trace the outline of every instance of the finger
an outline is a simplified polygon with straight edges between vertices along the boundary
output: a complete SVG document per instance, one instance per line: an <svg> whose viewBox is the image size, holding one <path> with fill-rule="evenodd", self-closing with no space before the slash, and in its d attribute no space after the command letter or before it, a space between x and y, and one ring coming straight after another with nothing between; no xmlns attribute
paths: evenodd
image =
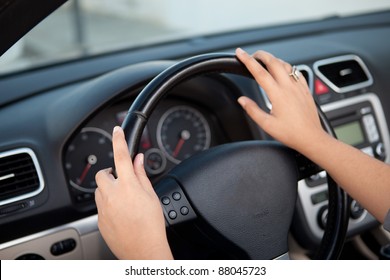
<svg viewBox="0 0 390 280"><path fill-rule="evenodd" d="M249 98L245 97L240 97L238 100L239 103L251 118L253 120L261 127L262 127L267 133L271 124L270 123L272 119L272 116L261 109L259 107L254 101Z"/></svg>
<svg viewBox="0 0 390 280"><path fill-rule="evenodd" d="M134 178L135 176L133 169L133 165L128 149L127 142L126 142L123 130L119 126L115 126L113 132L113 140L112 138L113 143L114 161L117 174L119 179L128 181Z"/></svg>
<svg viewBox="0 0 390 280"><path fill-rule="evenodd" d="M101 190L98 188L96 188L94 198L95 196L95 203L97 207L98 213L102 202L102 197Z"/></svg>
<svg viewBox="0 0 390 280"><path fill-rule="evenodd" d="M144 155L141 153L137 155L134 160L134 171L139 181L144 188L148 191L154 191L154 190L150 181L145 171L144 164Z"/></svg>
<svg viewBox="0 0 390 280"><path fill-rule="evenodd" d="M259 60L263 62L269 72L272 76L278 83L283 82L284 82L291 79L288 74L291 72L292 67L288 64L269 53L264 51L257 51L253 56L254 56L254 58ZM289 70L285 68L290 68L290 70Z"/></svg>
<svg viewBox="0 0 390 280"><path fill-rule="evenodd" d="M101 170L100 171L96 173L95 178L96 183L98 186L98 188L104 189L106 186L111 185L115 182L115 179L113 175L113 170L112 168L109 168Z"/></svg>
<svg viewBox="0 0 390 280"><path fill-rule="evenodd" d="M236 54L238 58L247 68L259 85L266 91L267 91L275 87L276 84L275 81L269 72L253 57L240 48L236 49Z"/></svg>
<svg viewBox="0 0 390 280"><path fill-rule="evenodd" d="M279 58L278 59L283 66L286 72L287 73L291 73L292 67L290 64Z"/></svg>

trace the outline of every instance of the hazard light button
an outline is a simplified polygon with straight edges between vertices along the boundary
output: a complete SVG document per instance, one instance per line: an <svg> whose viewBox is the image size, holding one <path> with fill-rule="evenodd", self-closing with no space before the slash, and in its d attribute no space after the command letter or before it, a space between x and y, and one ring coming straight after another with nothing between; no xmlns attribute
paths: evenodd
<svg viewBox="0 0 390 280"><path fill-rule="evenodd" d="M318 79L315 79L314 88L315 94L320 95L324 94L329 93L329 89L323 82Z"/></svg>

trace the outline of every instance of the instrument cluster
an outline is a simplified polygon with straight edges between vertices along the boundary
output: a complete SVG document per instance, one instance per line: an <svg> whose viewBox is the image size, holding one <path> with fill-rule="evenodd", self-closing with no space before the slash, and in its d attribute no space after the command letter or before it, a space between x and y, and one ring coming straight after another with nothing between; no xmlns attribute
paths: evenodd
<svg viewBox="0 0 390 280"><path fill-rule="evenodd" d="M144 130L141 139L139 149L145 156L145 169L152 182L157 181L160 177L182 161L222 141L215 132L216 127L210 112L202 107L180 101L171 100L162 102L151 117ZM99 170L110 167L114 167L114 158L111 133L114 126L121 125L128 111L128 102L122 102L105 109L93 118L71 138L64 150L64 168L72 196L76 204L83 204L94 199L94 192L96 188L95 175Z"/></svg>

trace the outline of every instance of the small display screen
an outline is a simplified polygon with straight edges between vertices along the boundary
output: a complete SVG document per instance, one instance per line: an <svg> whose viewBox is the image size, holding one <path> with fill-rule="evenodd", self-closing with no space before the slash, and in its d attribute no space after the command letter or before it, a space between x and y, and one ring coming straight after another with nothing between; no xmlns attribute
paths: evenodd
<svg viewBox="0 0 390 280"><path fill-rule="evenodd" d="M355 146L364 143L364 136L362 128L359 121L355 121L350 123L344 124L334 128L334 130L338 139L347 144Z"/></svg>
<svg viewBox="0 0 390 280"><path fill-rule="evenodd" d="M328 190L324 191L314 194L311 196L311 200L313 204L317 204L322 202L328 200L328 191L326 191Z"/></svg>

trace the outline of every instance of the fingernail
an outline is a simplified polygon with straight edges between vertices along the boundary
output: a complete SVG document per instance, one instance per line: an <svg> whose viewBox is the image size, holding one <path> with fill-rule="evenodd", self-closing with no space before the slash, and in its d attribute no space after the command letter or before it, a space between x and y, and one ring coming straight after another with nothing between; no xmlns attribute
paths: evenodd
<svg viewBox="0 0 390 280"><path fill-rule="evenodd" d="M237 54L246 54L246 52L241 48L237 48L236 51Z"/></svg>
<svg viewBox="0 0 390 280"><path fill-rule="evenodd" d="M139 155L139 163L142 167L144 164L144 155L145 154L141 153Z"/></svg>
<svg viewBox="0 0 390 280"><path fill-rule="evenodd" d="M113 133L119 132L121 129L119 126L115 126L113 130Z"/></svg>
<svg viewBox="0 0 390 280"><path fill-rule="evenodd" d="M245 98L241 97L237 100L239 104L243 107L245 107L246 103L246 102Z"/></svg>

